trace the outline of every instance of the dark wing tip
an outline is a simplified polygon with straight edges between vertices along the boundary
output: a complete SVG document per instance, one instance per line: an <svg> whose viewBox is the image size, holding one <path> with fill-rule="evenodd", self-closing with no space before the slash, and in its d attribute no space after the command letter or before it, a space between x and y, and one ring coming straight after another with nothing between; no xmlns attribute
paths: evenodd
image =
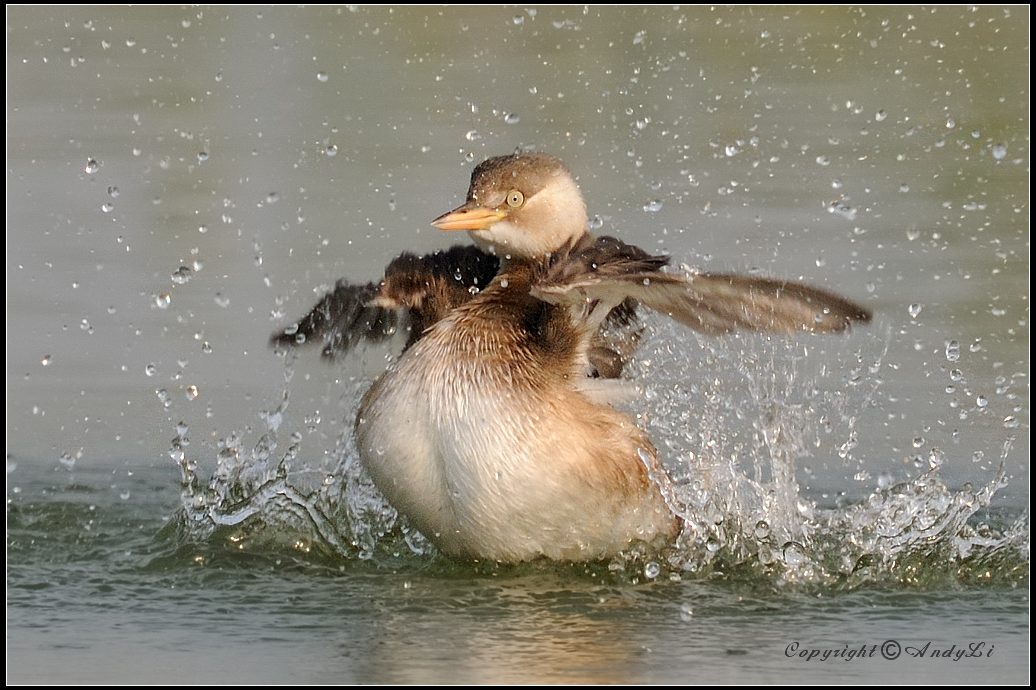
<svg viewBox="0 0 1036 690"><path fill-rule="evenodd" d="M377 342L386 340L403 327L408 327L411 333L407 348L419 337L423 330L454 308L470 299L472 286L485 287L499 270L499 259L471 245L459 245L419 257L406 251L389 263L380 283L352 284L342 279L301 319L272 334L269 341L273 347L290 347L318 342L323 344L322 355L329 360L347 352L363 341Z"/></svg>
<svg viewBox="0 0 1036 690"><path fill-rule="evenodd" d="M363 339L378 341L383 340L394 333L398 318L395 311L371 305L370 301L376 296L377 288L373 283L363 284L351 284L341 279L332 291L328 293L301 319L272 334L268 343L274 347L289 347L320 342L324 345L321 355L332 360L339 353L348 351Z"/></svg>
<svg viewBox="0 0 1036 690"><path fill-rule="evenodd" d="M850 302L856 310L850 317L850 321L857 321L863 323L870 323L873 317L873 312L865 307Z"/></svg>
<svg viewBox="0 0 1036 690"><path fill-rule="evenodd" d="M839 332L849 329L855 324L865 324L870 322L873 316L870 310L848 299L827 290L799 284L788 284L790 288L805 302L814 305L820 309L814 319L814 324L806 326L806 330L821 332Z"/></svg>
<svg viewBox="0 0 1036 690"><path fill-rule="evenodd" d="M275 332L270 336L268 343L269 347L284 347L302 344L306 341L306 335L299 332L299 325L297 322L287 326L282 329Z"/></svg>

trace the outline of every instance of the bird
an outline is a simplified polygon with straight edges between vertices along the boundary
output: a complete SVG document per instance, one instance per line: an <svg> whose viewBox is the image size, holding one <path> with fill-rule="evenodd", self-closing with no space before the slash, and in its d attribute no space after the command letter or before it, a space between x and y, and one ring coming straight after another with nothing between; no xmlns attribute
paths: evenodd
<svg viewBox="0 0 1036 690"><path fill-rule="evenodd" d="M668 259L612 237L591 235L583 194L565 163L545 153L519 152L487 159L474 168L465 202L431 222L442 231L467 231L473 242L421 256L406 252L389 263L380 281L362 284L341 280L305 317L273 334L272 343L285 347L320 341L324 357L333 359L365 341L381 341L405 331L403 350L362 396L353 429L362 464L385 499L444 554L458 560L512 563L539 559L578 562L614 557L640 542L657 549L674 543L682 524L659 452L631 415L615 406L632 388L622 376L643 330L638 313L645 308L663 314L703 334L720 335L742 330L792 334L838 332L871 319L868 309L829 291L786 280L729 273L691 273L667 271Z"/></svg>

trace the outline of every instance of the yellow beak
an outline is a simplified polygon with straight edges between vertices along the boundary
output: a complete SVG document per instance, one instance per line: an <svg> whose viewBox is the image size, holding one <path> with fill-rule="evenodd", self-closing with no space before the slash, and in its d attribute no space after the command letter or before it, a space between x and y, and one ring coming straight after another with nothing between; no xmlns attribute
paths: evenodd
<svg viewBox="0 0 1036 690"><path fill-rule="evenodd" d="M508 216L506 211L487 209L476 205L472 202L469 202L433 220L431 224L444 231L469 230L478 230L485 229Z"/></svg>

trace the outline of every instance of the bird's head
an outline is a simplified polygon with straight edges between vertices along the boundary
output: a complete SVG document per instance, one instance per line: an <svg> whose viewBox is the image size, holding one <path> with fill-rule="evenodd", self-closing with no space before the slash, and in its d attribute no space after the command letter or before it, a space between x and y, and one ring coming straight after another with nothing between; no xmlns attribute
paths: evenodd
<svg viewBox="0 0 1036 690"><path fill-rule="evenodd" d="M443 230L467 230L478 247L504 258L533 258L549 254L570 245L586 234L588 222L585 203L579 189L567 168L558 159L539 153L518 153L487 159L473 170L466 203L436 219L431 224Z"/></svg>

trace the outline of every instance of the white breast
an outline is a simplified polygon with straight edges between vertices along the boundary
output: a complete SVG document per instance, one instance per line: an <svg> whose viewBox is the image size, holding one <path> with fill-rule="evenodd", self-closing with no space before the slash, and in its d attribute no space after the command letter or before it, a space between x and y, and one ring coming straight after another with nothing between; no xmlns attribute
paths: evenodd
<svg viewBox="0 0 1036 690"><path fill-rule="evenodd" d="M637 484L643 473L637 444L655 452L624 414L594 404L576 389L560 389L560 397L544 401L525 381L511 352L512 344L484 340L464 339L449 316L406 352L366 395L355 427L361 457L376 484L390 502L443 551L455 556L519 561L543 555L559 559L584 560L620 550L637 538L648 540L672 532L674 521L656 487ZM616 456L616 443L630 446L618 455L630 467L594 466L598 459Z"/></svg>

